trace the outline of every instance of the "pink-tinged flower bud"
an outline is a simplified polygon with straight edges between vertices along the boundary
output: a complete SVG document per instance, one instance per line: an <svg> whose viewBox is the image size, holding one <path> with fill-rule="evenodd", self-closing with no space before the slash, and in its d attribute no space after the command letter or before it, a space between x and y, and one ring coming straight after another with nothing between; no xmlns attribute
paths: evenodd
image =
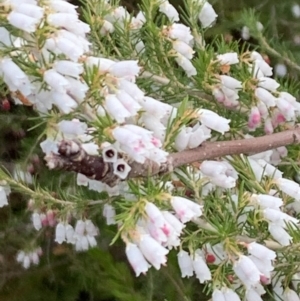
<svg viewBox="0 0 300 301"><path fill-rule="evenodd" d="M42 223L41 218L39 213L35 212L32 215L32 220L34 228L38 231L42 228Z"/></svg>
<svg viewBox="0 0 300 301"><path fill-rule="evenodd" d="M257 106L257 107L262 118L266 119L266 118L269 114L267 106L262 101L258 101Z"/></svg>
<svg viewBox="0 0 300 301"><path fill-rule="evenodd" d="M166 247L167 246L163 244L166 243L168 239L166 235L162 230L162 229L153 224L154 223L148 222L147 225L147 229L149 232L152 238L153 238L158 242Z"/></svg>
<svg viewBox="0 0 300 301"><path fill-rule="evenodd" d="M269 223L268 229L273 238L277 241L283 246L287 246L290 245L293 238L284 230L282 226L281 226L276 223Z"/></svg>
<svg viewBox="0 0 300 301"><path fill-rule="evenodd" d="M65 224L64 224L60 222L60 223L57 224L55 234L55 241L60 244L61 244L65 241L66 237L65 238L66 234L66 231Z"/></svg>
<svg viewBox="0 0 300 301"><path fill-rule="evenodd" d="M205 0L202 7L199 16L198 15L199 21L200 21L203 28L211 27L212 23L215 21L218 16L213 8L211 4L206 1Z"/></svg>
<svg viewBox="0 0 300 301"><path fill-rule="evenodd" d="M152 223L157 227L161 227L165 224L165 220L159 208L154 204L150 202L147 202L145 206L145 210L150 221Z"/></svg>
<svg viewBox="0 0 300 301"><path fill-rule="evenodd" d="M164 124L157 118L152 115L147 113L143 113L139 121L149 130L153 132L154 137L158 138L162 143L165 139L166 132L166 128Z"/></svg>
<svg viewBox="0 0 300 301"><path fill-rule="evenodd" d="M178 21L179 21L179 15L177 11L174 6L170 4L168 0L166 0L162 2L159 7L159 11L165 14L171 22Z"/></svg>
<svg viewBox="0 0 300 301"><path fill-rule="evenodd" d="M131 243L127 243L125 252L128 260L133 269L136 274L137 278L141 273L145 274L148 270L150 266L146 260L145 259L142 253L138 247L137 245Z"/></svg>
<svg viewBox="0 0 300 301"><path fill-rule="evenodd" d="M178 264L180 268L182 278L189 277L193 276L194 272L193 266L193 262L187 251L182 250L177 254Z"/></svg>
<svg viewBox="0 0 300 301"><path fill-rule="evenodd" d="M183 228L185 228L185 225L178 220L174 215L167 211L162 211L162 214L165 220L173 227L176 232L176 233L181 234Z"/></svg>
<svg viewBox="0 0 300 301"><path fill-rule="evenodd" d="M268 77L261 77L260 79L259 77L258 87L259 87L263 88L272 92L276 91L280 84L276 82L277 81L273 79Z"/></svg>
<svg viewBox="0 0 300 301"><path fill-rule="evenodd" d="M177 53L177 57L176 55L175 60L180 67L185 71L188 77L190 77L197 74L197 70L196 69L191 62L191 61L184 56L179 53Z"/></svg>
<svg viewBox="0 0 300 301"><path fill-rule="evenodd" d="M278 98L277 97L276 102L277 107L287 121L295 120L296 116L295 115L295 110L296 110L294 106L285 99L283 98ZM284 119L283 123L285 121Z"/></svg>
<svg viewBox="0 0 300 301"><path fill-rule="evenodd" d="M251 110L248 122L248 127L251 129L255 129L260 125L261 121L261 115L258 108L256 107L252 107Z"/></svg>
<svg viewBox="0 0 300 301"><path fill-rule="evenodd" d="M167 259L165 255L169 253L169 250L168 250L162 246L155 240L150 236L147 234L142 234L140 240L139 239L138 245L142 253L147 260L158 270L160 269L161 265L165 265L167 261Z"/></svg>
<svg viewBox="0 0 300 301"><path fill-rule="evenodd" d="M126 179L127 178L129 173L131 169L131 168L127 163L125 160L121 159L117 159L113 164L113 170L114 174L118 176L118 177L122 179Z"/></svg>
<svg viewBox="0 0 300 301"><path fill-rule="evenodd" d="M233 268L234 271L237 276L247 288L252 288L250 287L254 286L259 283L260 279L260 274L261 274L253 262L249 257L242 255L241 255L238 261L235 262Z"/></svg>
<svg viewBox="0 0 300 301"><path fill-rule="evenodd" d="M199 249L198 248L195 252L193 260L192 259L193 264L193 268L195 272L197 278L199 279L200 283L204 283L206 281L211 280L211 273L203 257L201 256L203 255L201 250Z"/></svg>
<svg viewBox="0 0 300 301"><path fill-rule="evenodd" d="M270 278L265 276L266 275L261 275L260 277L260 281L262 285L266 285L270 284Z"/></svg>
<svg viewBox="0 0 300 301"><path fill-rule="evenodd" d="M221 65L230 65L239 63L238 54L235 52L230 52L232 53L228 53L217 55L217 58Z"/></svg>
<svg viewBox="0 0 300 301"><path fill-rule="evenodd" d="M210 264L214 263L216 260L216 259L215 255L211 253L207 253L205 256L206 262Z"/></svg>
<svg viewBox="0 0 300 301"><path fill-rule="evenodd" d="M212 92L213 95L219 103L223 103L224 102L226 98L223 91L222 90L218 88L214 88Z"/></svg>
<svg viewBox="0 0 300 301"><path fill-rule="evenodd" d="M50 209L50 210L47 211L46 214L49 226L51 227L55 226L56 222L55 212L54 211Z"/></svg>
<svg viewBox="0 0 300 301"><path fill-rule="evenodd" d="M293 290L292 290L288 288L284 291L283 297L284 299L284 301L300 301L299 295Z"/></svg>
<svg viewBox="0 0 300 301"><path fill-rule="evenodd" d="M286 147L284 146L280 147L279 147L275 150L277 150L281 157L286 157L288 155L288 151Z"/></svg>
<svg viewBox="0 0 300 301"><path fill-rule="evenodd" d="M259 294L254 290L256 289L250 288L246 290L246 293L245 298L246 296L246 301L263 301Z"/></svg>
<svg viewBox="0 0 300 301"><path fill-rule="evenodd" d="M185 57L190 60L193 58L193 55L195 52L189 45L179 40L174 40L176 41L172 41L173 49L177 51L179 53Z"/></svg>
<svg viewBox="0 0 300 301"><path fill-rule="evenodd" d="M274 107L276 105L275 98L270 92L265 89L259 87L255 89L255 97L262 102L269 108L270 107Z"/></svg>
<svg viewBox="0 0 300 301"><path fill-rule="evenodd" d="M274 129L271 118L266 118L264 126L264 130L267 135L272 134L274 131Z"/></svg>
<svg viewBox="0 0 300 301"><path fill-rule="evenodd" d="M40 216L41 223L43 227L45 227L49 225L48 222L47 215L43 213L41 213Z"/></svg>
<svg viewBox="0 0 300 301"><path fill-rule="evenodd" d="M196 217L198 217L202 215L201 206L189 200L182 197L174 196L173 196L171 200L171 205L175 211L181 222L185 223L191 220Z"/></svg>

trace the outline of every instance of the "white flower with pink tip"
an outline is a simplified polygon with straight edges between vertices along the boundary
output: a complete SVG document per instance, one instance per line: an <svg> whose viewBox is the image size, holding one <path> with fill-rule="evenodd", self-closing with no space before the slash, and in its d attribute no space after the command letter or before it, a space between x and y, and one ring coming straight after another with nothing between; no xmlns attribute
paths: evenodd
<svg viewBox="0 0 300 301"><path fill-rule="evenodd" d="M185 223L192 220L193 218L200 217L202 214L201 206L196 203L189 200L185 198L177 196L173 196L171 199L171 205L179 219L182 223Z"/></svg>
<svg viewBox="0 0 300 301"><path fill-rule="evenodd" d="M162 163L166 161L168 153L167 153L161 149L162 144L160 140L153 136L152 132L138 126L134 125L123 125L115 128L112 132L113 136L120 145L120 149L136 161L140 163L144 163L146 159L152 160L158 163Z"/></svg>

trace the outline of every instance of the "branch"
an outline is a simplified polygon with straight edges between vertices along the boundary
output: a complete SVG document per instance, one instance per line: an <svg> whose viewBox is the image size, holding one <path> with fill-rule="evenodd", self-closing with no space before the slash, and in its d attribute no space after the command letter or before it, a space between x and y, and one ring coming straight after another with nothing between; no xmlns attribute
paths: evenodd
<svg viewBox="0 0 300 301"><path fill-rule="evenodd" d="M152 161L148 160L143 164L132 161L127 162L131 168L128 178L143 177L151 176L172 171L175 168L190 163L212 159L225 156L241 154L253 154L300 142L300 126L293 129L282 132L264 136L246 139L226 141L206 142L197 148L176 153L171 153L168 157L167 162L160 165ZM120 179L113 172L112 163L104 162L102 157L98 156L91 156L86 153L78 142L62 140L59 145L59 154L51 154L45 157L47 164L50 169L59 168L66 170L78 172L83 174L90 178L101 181L110 186L116 185Z"/></svg>
<svg viewBox="0 0 300 301"><path fill-rule="evenodd" d="M265 38L260 34L258 38L260 43L261 43L262 48L268 53L283 61L287 66L300 72L300 66L295 62L288 57L287 54L284 55L280 53L271 47Z"/></svg>
<svg viewBox="0 0 300 301"><path fill-rule="evenodd" d="M231 155L244 154L254 154L284 146L300 142L300 127L297 126L293 129L265 136L238 140L224 141L208 142L204 143L199 147L194 149L188 150L182 152L171 154L173 168L175 168L193 162L207 160L219 157Z"/></svg>

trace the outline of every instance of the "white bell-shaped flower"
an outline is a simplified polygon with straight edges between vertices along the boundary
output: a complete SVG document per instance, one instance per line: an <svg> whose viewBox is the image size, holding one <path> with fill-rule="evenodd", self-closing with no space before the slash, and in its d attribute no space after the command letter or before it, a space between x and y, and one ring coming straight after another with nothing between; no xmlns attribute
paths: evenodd
<svg viewBox="0 0 300 301"><path fill-rule="evenodd" d="M139 248L146 259L158 270L160 269L161 265L162 265L166 264L167 260L166 256L169 252L169 250L160 245L157 241L147 234L142 234L138 243Z"/></svg>
<svg viewBox="0 0 300 301"><path fill-rule="evenodd" d="M148 270L150 266L143 255L141 251L136 244L131 243L127 243L125 251L126 253L127 258L130 264L135 272L137 277L142 273L145 274Z"/></svg>
<svg viewBox="0 0 300 301"><path fill-rule="evenodd" d="M178 264L181 272L181 276L182 278L189 277L193 276L194 272L192 259L188 253L187 251L182 250L177 254Z"/></svg>
<svg viewBox="0 0 300 301"><path fill-rule="evenodd" d="M196 277L199 279L200 283L203 283L212 279L210 270L207 265L203 257L202 251L199 249L197 249L194 254L192 262L194 271L195 271Z"/></svg>
<svg viewBox="0 0 300 301"><path fill-rule="evenodd" d="M210 27L216 19L218 16L213 8L211 4L206 1L205 0L204 4L202 0L203 5L199 14L199 19L204 29L205 28Z"/></svg>
<svg viewBox="0 0 300 301"><path fill-rule="evenodd" d="M59 222L56 227L55 234L55 241L60 244L62 244L66 239L66 231L65 224L61 222Z"/></svg>

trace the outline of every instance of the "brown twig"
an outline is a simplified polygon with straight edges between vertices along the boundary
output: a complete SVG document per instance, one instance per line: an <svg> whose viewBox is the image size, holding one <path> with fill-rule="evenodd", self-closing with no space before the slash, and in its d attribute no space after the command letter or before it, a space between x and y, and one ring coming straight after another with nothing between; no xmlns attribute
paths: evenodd
<svg viewBox="0 0 300 301"><path fill-rule="evenodd" d="M167 162L161 165L149 160L143 164L132 161L128 162L131 168L128 178L151 176L172 171L174 168L195 162L207 160L225 156L241 154L253 154L300 142L300 126L293 129L265 136L246 139L226 141L206 142L197 148L176 153L171 153L168 157ZM88 177L94 179L99 180L113 187L118 181L117 176L113 173L113 169L111 163L104 162L102 157L98 156L90 156L82 149L79 143L72 141L62 141L59 146L59 151L60 155L52 154L46 157L46 160L50 169L57 168L79 172L84 174Z"/></svg>

